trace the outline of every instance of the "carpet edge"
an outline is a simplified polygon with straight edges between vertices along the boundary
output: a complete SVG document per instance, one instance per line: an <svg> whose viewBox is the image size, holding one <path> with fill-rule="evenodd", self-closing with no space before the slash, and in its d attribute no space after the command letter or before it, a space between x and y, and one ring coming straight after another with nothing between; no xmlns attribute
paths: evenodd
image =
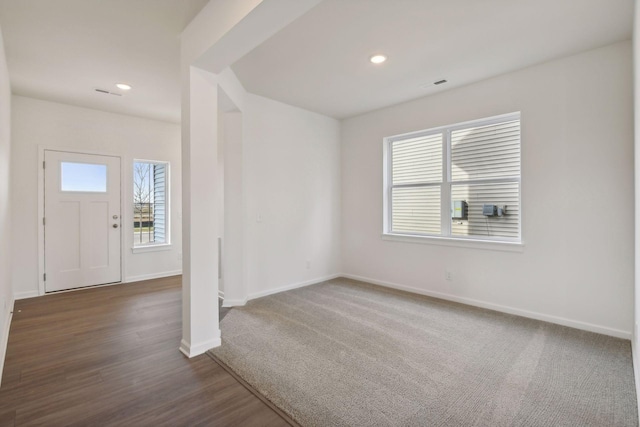
<svg viewBox="0 0 640 427"><path fill-rule="evenodd" d="M240 384L264 403L281 417L287 423L294 427L302 427L293 418L292 414L287 413L284 409L279 407L256 389L229 366L212 353L211 349L204 353L233 377Z"/></svg>

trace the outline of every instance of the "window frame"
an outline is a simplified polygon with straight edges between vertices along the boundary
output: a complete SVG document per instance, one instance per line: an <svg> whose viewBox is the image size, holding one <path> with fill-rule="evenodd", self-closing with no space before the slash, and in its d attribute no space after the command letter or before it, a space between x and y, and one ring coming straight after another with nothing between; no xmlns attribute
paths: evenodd
<svg viewBox="0 0 640 427"><path fill-rule="evenodd" d="M522 231L523 214L522 191L522 131L521 112L510 113L463 122L395 135L383 138L383 229L382 236L383 240L388 240L419 243L432 243L453 246L476 247L490 249L519 251L524 246ZM494 125L515 120L519 120L521 132L520 139L520 172L518 177L479 179L456 181L451 181L451 134L456 131L474 127ZM452 184L459 185L465 185L500 183L514 182L518 184L519 211L518 238L502 237L493 237L478 235L452 235L451 208L451 196ZM429 136L436 134L442 134L442 179L440 183L404 184L393 185L392 181L393 177L392 165L393 161L392 146L394 142L413 138ZM409 187L420 188L440 186L440 212L441 234L429 234L414 232L393 232L392 227L392 192L394 188L405 188Z"/></svg>
<svg viewBox="0 0 640 427"><path fill-rule="evenodd" d="M171 170L170 161L162 160L157 160L141 159L135 158L131 164L132 179L130 188L133 190L135 183L134 184L135 163L143 163L155 165L165 165L165 241L161 243L151 242L136 244L135 239L135 232L131 234L134 236L132 248L132 253L140 253L167 250L171 249L171 218L170 214L171 188ZM135 194L132 194L131 200L132 204L131 214L135 221ZM134 220L129 223L133 224Z"/></svg>

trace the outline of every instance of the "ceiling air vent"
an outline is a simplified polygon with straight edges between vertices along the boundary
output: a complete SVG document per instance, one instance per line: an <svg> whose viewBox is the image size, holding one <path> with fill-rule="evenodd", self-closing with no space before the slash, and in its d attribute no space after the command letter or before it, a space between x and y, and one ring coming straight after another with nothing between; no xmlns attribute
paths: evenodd
<svg viewBox="0 0 640 427"><path fill-rule="evenodd" d="M113 95L116 96L122 96L122 94L114 92L111 92L107 90L103 89L96 88L95 91L100 93Z"/></svg>

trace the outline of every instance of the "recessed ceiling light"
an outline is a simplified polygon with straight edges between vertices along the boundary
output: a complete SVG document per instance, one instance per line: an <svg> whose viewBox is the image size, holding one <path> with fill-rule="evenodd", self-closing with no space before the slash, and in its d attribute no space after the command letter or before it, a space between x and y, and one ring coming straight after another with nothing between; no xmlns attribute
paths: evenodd
<svg viewBox="0 0 640 427"><path fill-rule="evenodd" d="M387 59L388 58L384 55L378 54L370 57L370 62L371 62L375 64L380 64L386 61Z"/></svg>
<svg viewBox="0 0 640 427"><path fill-rule="evenodd" d="M128 91L129 90L132 88L130 85L122 83L118 83L117 85L116 83L116 87L122 90Z"/></svg>

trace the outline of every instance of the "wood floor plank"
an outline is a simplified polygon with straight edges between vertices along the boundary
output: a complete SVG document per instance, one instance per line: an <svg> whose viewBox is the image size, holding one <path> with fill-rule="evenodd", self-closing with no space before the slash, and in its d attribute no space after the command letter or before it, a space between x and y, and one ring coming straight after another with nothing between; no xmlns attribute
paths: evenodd
<svg viewBox="0 0 640 427"><path fill-rule="evenodd" d="M49 295L15 302L0 395L0 426L57 425L206 425L287 426L287 422L216 363L205 355L189 359L177 351L181 337L181 281L177 277Z"/></svg>

